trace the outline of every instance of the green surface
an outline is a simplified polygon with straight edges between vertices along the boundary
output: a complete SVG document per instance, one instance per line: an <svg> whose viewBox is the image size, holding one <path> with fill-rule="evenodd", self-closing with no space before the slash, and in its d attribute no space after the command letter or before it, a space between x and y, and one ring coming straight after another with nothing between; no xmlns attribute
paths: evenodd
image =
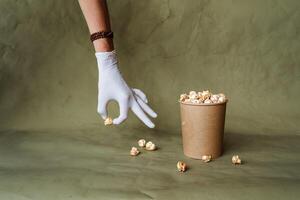
<svg viewBox="0 0 300 200"><path fill-rule="evenodd" d="M300 111L299 106L300 92L300 11L300 1L296 0L275 1L271 0L264 1L254 0L231 1L175 0L170 1L162 0L117 0L108 2L111 13L112 25L116 36L115 42L119 57L121 70L130 86L143 89L149 97L151 106L158 112L159 117L156 123L158 129L171 130L178 130L180 125L179 120L177 99L179 94L191 90L203 90L207 88L215 92L224 92L231 99L227 112L227 130L246 133L294 134L299 132ZM78 4L76 0L62 1L32 1L0 0L0 114L0 126L4 128L35 129L52 127L61 128L77 128L97 126L99 119L96 111L97 89L97 68L93 48L88 39L89 34ZM124 126L144 127L139 121L131 117Z"/></svg>
<svg viewBox="0 0 300 200"><path fill-rule="evenodd" d="M300 0L273 1L243 0L185 0L108 0L121 71L130 86L142 89L148 96L151 105L158 114L155 130L149 130L131 114L126 122L119 127L107 128L96 112L97 94L97 68L93 48L89 41L89 34L77 1L33 0L0 0L0 199L152 199L247 199L299 199L300 111L299 105L300 93ZM226 154L214 162L207 164L184 157L181 147L179 106L177 101L179 94L187 91L210 89L214 92L224 92L229 98L226 121ZM129 148L141 137L152 140L160 146L159 151L142 153L138 158L128 157ZM192 167L186 174L176 173L176 161L183 159ZM245 161L244 166L231 166L230 161L232 154L239 154ZM117 105L111 105L110 112L114 117L117 113Z"/></svg>
<svg viewBox="0 0 300 200"><path fill-rule="evenodd" d="M108 128L105 132L96 129L48 131L4 131L0 133L0 199L11 200L18 199L50 200L81 199L170 199L174 200L185 199L220 199L224 200L241 199L278 199L287 200L299 199L300 176L299 171L300 165L299 158L300 146L299 137L293 136L274 136L246 135L227 133L225 143L225 154L220 158L207 164L201 161L189 159L183 156L181 146L181 139L179 133L148 131L135 129L119 131L114 128ZM139 138L144 138L158 144L159 150L152 152L143 151L138 157L131 157L129 153L131 146L136 145ZM191 168L185 173L177 172L176 164L179 159L185 161ZM235 166L231 164L231 156L238 153L244 162L242 166Z"/></svg>

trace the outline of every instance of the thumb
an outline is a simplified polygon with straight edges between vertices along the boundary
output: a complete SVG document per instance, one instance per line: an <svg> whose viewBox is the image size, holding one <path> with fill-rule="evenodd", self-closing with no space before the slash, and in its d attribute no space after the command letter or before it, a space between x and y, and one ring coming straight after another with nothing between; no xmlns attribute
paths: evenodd
<svg viewBox="0 0 300 200"><path fill-rule="evenodd" d="M128 113L128 100L124 100L122 101L118 101L120 112L120 113L119 117L118 117L113 120L113 124L117 124L116 125L121 123L125 120L127 119Z"/></svg>
<svg viewBox="0 0 300 200"><path fill-rule="evenodd" d="M97 112L100 114L103 119L106 119L107 117L107 110L106 105L107 107L108 100L104 99L100 99L100 101L98 103Z"/></svg>

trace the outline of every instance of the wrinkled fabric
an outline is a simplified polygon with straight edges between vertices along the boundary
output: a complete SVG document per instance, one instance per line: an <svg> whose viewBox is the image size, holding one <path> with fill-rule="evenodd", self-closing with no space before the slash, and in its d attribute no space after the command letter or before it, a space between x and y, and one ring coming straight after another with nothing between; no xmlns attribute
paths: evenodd
<svg viewBox="0 0 300 200"><path fill-rule="evenodd" d="M264 200L283 199L299 199L300 173L299 175L300 163L299 157L300 149L299 136L292 136L250 135L225 132L225 151L223 156L208 163L187 158L182 154L181 137L179 132L170 133L153 130L136 129L126 130L121 130L111 126L104 132L97 129L70 130L18 131L0 131L0 199L41 199L45 200L84 199L167 199L177 200L184 199L221 199L225 200L240 199L260 199ZM137 146L137 141L141 138L153 141L158 147L158 151L148 151L142 150L139 156L135 157L128 155L132 146ZM176 163L180 160L186 162L190 169L185 173L177 172ZM243 165L235 166L231 164L231 156L237 153L243 161Z"/></svg>
<svg viewBox="0 0 300 200"><path fill-rule="evenodd" d="M209 88L213 93L223 93L229 98L226 127L232 131L246 133L299 134L300 111L299 107L300 91L300 51L299 16L300 0L271 1L193 0L182 1L176 0L153 0L149 1L131 0L114 1L108 0L108 4L115 38L114 42L118 55L120 71L129 86L142 89L147 96L151 106L159 117L153 121L157 128L168 131L180 129L180 122L178 100L180 94L192 90L201 91ZM77 1L37 0L26 1L8 0L0 0L0 128L9 129L79 128L96 126L101 120L96 111L97 103L97 87L98 75L93 46L90 42L88 30ZM144 126L134 117L129 117L125 124L129 127L140 127ZM118 106L109 104L110 117L116 117L119 113Z"/></svg>

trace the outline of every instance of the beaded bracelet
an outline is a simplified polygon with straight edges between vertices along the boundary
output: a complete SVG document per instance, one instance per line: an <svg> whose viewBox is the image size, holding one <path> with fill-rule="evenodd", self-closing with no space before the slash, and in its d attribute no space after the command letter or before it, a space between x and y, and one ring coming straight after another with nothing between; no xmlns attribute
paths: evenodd
<svg viewBox="0 0 300 200"><path fill-rule="evenodd" d="M105 38L113 38L113 32L109 31L98 31L100 32L96 32L92 34L91 34L90 38L91 42L92 42L98 39Z"/></svg>

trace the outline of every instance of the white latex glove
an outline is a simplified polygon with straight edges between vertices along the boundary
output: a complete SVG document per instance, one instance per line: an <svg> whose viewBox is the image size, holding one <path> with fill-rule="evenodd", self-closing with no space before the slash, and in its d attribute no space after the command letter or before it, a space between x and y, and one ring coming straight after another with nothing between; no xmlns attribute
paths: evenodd
<svg viewBox="0 0 300 200"><path fill-rule="evenodd" d="M147 105L148 101L145 94L141 90L129 88L127 84L124 80L120 72L119 73L116 51L110 52L96 52L95 54L97 59L99 76L98 87L98 105L97 110L104 120L107 116L107 112L106 108L107 104L110 100L114 100L118 102L120 111L119 117L113 119L113 124L119 124L123 122L127 117L129 108L131 109L140 120L146 125L150 128L154 128L155 126L145 113L156 119L157 114Z"/></svg>

